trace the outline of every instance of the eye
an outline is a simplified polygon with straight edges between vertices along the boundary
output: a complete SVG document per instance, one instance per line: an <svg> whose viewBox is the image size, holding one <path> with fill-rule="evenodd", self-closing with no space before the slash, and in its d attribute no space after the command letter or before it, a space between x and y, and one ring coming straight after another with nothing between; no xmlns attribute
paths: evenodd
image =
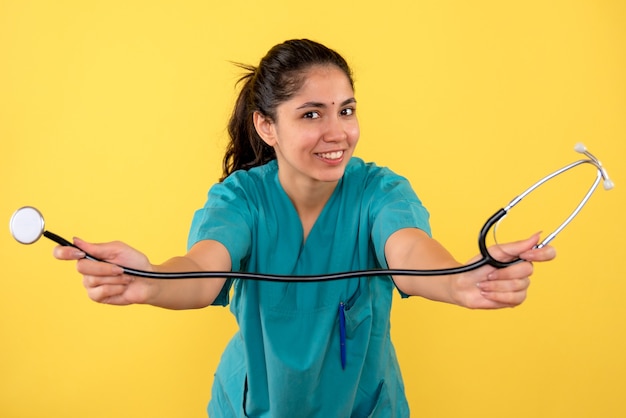
<svg viewBox="0 0 626 418"><path fill-rule="evenodd" d="M308 119L316 119L320 117L320 116L319 112L315 111L308 111L310 112L306 112L303 116L303 118Z"/></svg>
<svg viewBox="0 0 626 418"><path fill-rule="evenodd" d="M355 114L356 110L355 108L351 107L347 108L345 108L341 110L340 114L343 116L351 116Z"/></svg>

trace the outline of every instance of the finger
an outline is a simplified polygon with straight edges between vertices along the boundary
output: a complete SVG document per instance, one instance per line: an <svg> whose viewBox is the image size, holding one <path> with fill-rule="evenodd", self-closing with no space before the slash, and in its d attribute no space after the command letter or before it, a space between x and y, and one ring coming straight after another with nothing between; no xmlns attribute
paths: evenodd
<svg viewBox="0 0 626 418"><path fill-rule="evenodd" d="M77 248L69 246L63 246L59 245L53 248L53 254L54 257L60 260L78 260L83 258L86 256L85 252Z"/></svg>
<svg viewBox="0 0 626 418"><path fill-rule="evenodd" d="M554 247L550 246L546 246L541 248L534 248L528 251L523 252L518 256L521 258L528 261L535 261L539 262L546 261L550 261L556 257L556 251Z"/></svg>
<svg viewBox="0 0 626 418"><path fill-rule="evenodd" d="M496 259L502 261L510 261L520 257L520 254L530 251L536 246L540 238L540 233L536 233L526 239L518 241L496 245L489 248L489 253Z"/></svg>
<svg viewBox="0 0 626 418"><path fill-rule="evenodd" d="M503 280L490 280L481 282L476 285L482 292L501 292L499 293L514 292L525 291L529 287L530 283L529 277L522 277L518 278Z"/></svg>
<svg viewBox="0 0 626 418"><path fill-rule="evenodd" d="M83 258L83 259L78 260L76 267L78 272L83 275L98 276L121 276L124 272L123 268L114 264L103 262L95 261Z"/></svg>
<svg viewBox="0 0 626 418"><path fill-rule="evenodd" d="M88 288L87 292L89 297L93 300L97 302L104 303L116 303L115 300L119 301L121 297L124 293L127 288L127 285L105 285L97 287Z"/></svg>
<svg viewBox="0 0 626 418"><path fill-rule="evenodd" d="M101 276L83 275L83 284L86 289L106 285L127 285L133 281L131 277L126 275L110 276Z"/></svg>
<svg viewBox="0 0 626 418"><path fill-rule="evenodd" d="M519 305L526 299L528 289L530 285L530 280L529 276L533 274L533 265L529 262L525 262L515 264L506 268L496 270L488 275L488 280L478 283L477 286L480 290L481 295L486 299L494 303L499 307L511 307Z"/></svg>
<svg viewBox="0 0 626 418"><path fill-rule="evenodd" d="M481 292L482 296L486 299L495 304L494 308L495 307L499 308L504 307L512 307L517 306L524 302L527 296L527 290L515 292Z"/></svg>
<svg viewBox="0 0 626 418"><path fill-rule="evenodd" d="M487 275L487 282L496 281L509 280L527 277L532 275L534 271L533 263L526 261L513 264L505 268L500 269L496 269Z"/></svg>
<svg viewBox="0 0 626 418"><path fill-rule="evenodd" d="M115 242L107 243L92 243L88 242L74 236L73 240L73 244L81 250L90 255L101 260L109 260L113 259L118 255L119 251L119 243Z"/></svg>

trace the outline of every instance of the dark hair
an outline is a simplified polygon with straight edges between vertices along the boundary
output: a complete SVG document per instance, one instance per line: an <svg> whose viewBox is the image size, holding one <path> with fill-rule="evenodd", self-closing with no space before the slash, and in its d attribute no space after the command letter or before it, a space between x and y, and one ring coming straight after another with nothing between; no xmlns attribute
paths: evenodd
<svg viewBox="0 0 626 418"><path fill-rule="evenodd" d="M294 96L304 83L304 72L314 65L334 65L345 73L352 87L354 86L351 70L343 57L333 50L319 43L306 39L290 40L273 47L261 60L258 67L242 64L234 64L247 71L237 82L243 84L228 124L228 131L230 139L223 161L223 175L220 182L236 170L242 169L246 170L266 163L276 158L274 149L266 144L256 132L253 121L253 112L259 112L271 121L276 121L276 109L278 105Z"/></svg>

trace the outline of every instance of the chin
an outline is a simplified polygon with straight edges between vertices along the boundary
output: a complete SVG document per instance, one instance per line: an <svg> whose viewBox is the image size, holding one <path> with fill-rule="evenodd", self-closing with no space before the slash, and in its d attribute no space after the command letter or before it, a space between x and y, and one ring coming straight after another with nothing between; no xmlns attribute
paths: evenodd
<svg viewBox="0 0 626 418"><path fill-rule="evenodd" d="M320 172L315 176L318 181L325 182L336 182L340 180L343 176L345 172L345 167L343 164L342 166L333 168L332 170L324 170Z"/></svg>

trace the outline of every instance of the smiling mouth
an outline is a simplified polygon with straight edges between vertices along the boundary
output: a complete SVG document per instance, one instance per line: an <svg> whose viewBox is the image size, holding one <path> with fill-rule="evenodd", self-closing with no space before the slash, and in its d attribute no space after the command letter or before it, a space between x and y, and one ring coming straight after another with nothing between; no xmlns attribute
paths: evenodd
<svg viewBox="0 0 626 418"><path fill-rule="evenodd" d="M332 151L334 152L319 153L315 155L317 155L321 158L327 160L338 160L342 158L344 154L344 151Z"/></svg>

